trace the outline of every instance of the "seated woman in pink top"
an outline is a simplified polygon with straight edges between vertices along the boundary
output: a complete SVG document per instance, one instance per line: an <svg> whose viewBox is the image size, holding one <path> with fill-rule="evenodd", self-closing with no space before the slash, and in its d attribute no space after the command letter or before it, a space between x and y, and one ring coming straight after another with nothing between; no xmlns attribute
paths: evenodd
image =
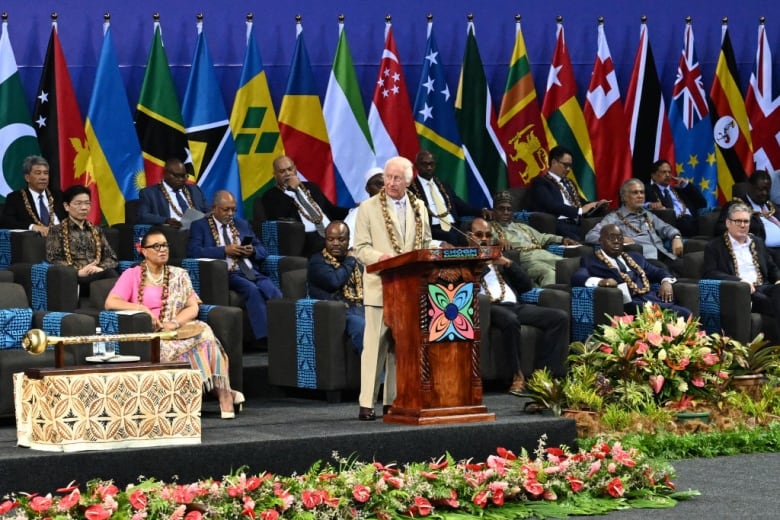
<svg viewBox="0 0 780 520"><path fill-rule="evenodd" d="M141 240L141 253L145 259L140 264L125 271L119 278L109 294L105 304L106 310L134 310L146 312L151 316L155 330L161 331L176 330L187 323L203 329L195 337L161 341L161 360L166 361L188 361L193 368L201 371L205 389L214 392L219 399L222 419L231 419L235 417L234 406L237 410L245 399L241 392L231 390L228 372L228 357L208 324L197 321L200 300L193 288L188 274L184 269L168 265L169 247L165 235L159 230L151 229Z"/></svg>

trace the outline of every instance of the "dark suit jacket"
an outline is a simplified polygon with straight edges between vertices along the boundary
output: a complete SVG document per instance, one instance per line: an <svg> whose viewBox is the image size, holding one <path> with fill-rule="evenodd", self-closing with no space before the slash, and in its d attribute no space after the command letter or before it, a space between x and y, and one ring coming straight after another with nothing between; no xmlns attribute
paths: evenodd
<svg viewBox="0 0 780 520"><path fill-rule="evenodd" d="M693 183L689 182L685 188L670 187L674 192L683 202L688 208L693 216L696 217L698 210L706 207L707 203L700 191ZM652 182L646 185L646 202L650 203L655 202L663 202L661 195L661 190L657 184ZM668 209L674 209L672 206Z"/></svg>
<svg viewBox="0 0 780 520"><path fill-rule="evenodd" d="M212 218L211 215L192 222L190 229L190 233L187 253L189 257L200 258L226 259L225 252L225 247L217 245L212 234L207 219ZM252 231L251 227L247 221L239 218L235 218L235 224L239 234L239 240L243 240L244 237L251 236L254 249L254 257L250 259L259 275L258 263L265 259L268 255L267 251L259 240Z"/></svg>
<svg viewBox="0 0 780 520"><path fill-rule="evenodd" d="M171 216L170 207L161 190L161 185L154 185L142 189L139 193L139 202L137 219L139 224L162 224ZM206 214L209 209L204 196L200 188L194 184L185 184L183 189L188 190L194 204L194 209Z"/></svg>
<svg viewBox="0 0 780 520"><path fill-rule="evenodd" d="M719 236L708 242L705 248L703 263L703 278L712 279L740 281L740 279L736 274L735 267L726 245L727 237ZM751 236L755 243L758 262L764 285L773 283L780 279L780 270L769 253L762 239L755 236Z"/></svg>
<svg viewBox="0 0 780 520"><path fill-rule="evenodd" d="M472 206L458 197L454 191L449 185L434 177L437 182L437 186L444 191L449 199L450 203L449 211L455 221L456 225L460 222L461 216L465 216L482 217L482 208ZM434 202L427 199L421 182L417 176L413 180L409 188L415 195L426 203L426 207L429 208L429 225L433 214L432 210L435 206Z"/></svg>
<svg viewBox="0 0 780 520"><path fill-rule="evenodd" d="M17 190L10 193L7 196L0 221L0 227L10 229L23 229L27 230L34 222L28 213L22 195L22 191L28 189L23 187L23 190ZM54 202L54 210L61 223L66 218L67 214L64 208L62 196L60 192L50 189ZM39 217L37 201L31 201L31 206L37 217Z"/></svg>
<svg viewBox="0 0 780 520"><path fill-rule="evenodd" d="M281 190L276 187L273 187L264 193L261 199L267 220L292 220L302 222L300 215L292 199ZM350 209L339 207L330 202L317 185L311 182L303 182L302 184L307 188L314 200L327 217L331 220L341 220L345 218Z"/></svg>
<svg viewBox="0 0 780 520"><path fill-rule="evenodd" d="M573 274L571 282L572 286L584 286L587 279L591 277L595 277L607 279L612 279L620 283L624 282L617 268L613 268L602 261L594 255L589 255L581 258L580 263L580 268ZM637 253L626 252L637 264L644 271L650 283L660 283L664 278L673 277L669 272L647 261L645 257ZM630 270L629 275L634 282L639 286L641 282L639 275L634 270Z"/></svg>
<svg viewBox="0 0 780 520"><path fill-rule="evenodd" d="M563 195L557 183L545 174L534 177L530 185L529 194L527 200L530 200L533 209L558 216L564 216L576 221L579 216L579 209L575 207L566 205ZM581 198L581 204L587 203L587 201Z"/></svg>
<svg viewBox="0 0 780 520"><path fill-rule="evenodd" d="M323 300L344 300L341 289L348 281L352 273L355 266L358 262L354 256L348 256L343 259L340 266L336 268L325 261L322 252L317 252L309 259L307 277L309 295L311 298Z"/></svg>

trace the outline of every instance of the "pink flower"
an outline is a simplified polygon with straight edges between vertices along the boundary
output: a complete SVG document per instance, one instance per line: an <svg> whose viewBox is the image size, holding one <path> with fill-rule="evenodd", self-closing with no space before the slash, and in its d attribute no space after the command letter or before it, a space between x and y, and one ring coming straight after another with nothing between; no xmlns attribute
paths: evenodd
<svg viewBox="0 0 780 520"><path fill-rule="evenodd" d="M662 344L663 340L663 338L660 334L652 332L648 332L646 336L647 341L652 345L656 347L658 347Z"/></svg>
<svg viewBox="0 0 780 520"><path fill-rule="evenodd" d="M307 509L312 509L318 505L322 503L322 496L318 492L309 490L304 490L301 497L302 501L304 505Z"/></svg>
<svg viewBox="0 0 780 520"><path fill-rule="evenodd" d="M73 507L79 503L80 497L80 493L77 487L67 495L63 496L57 508L61 511L65 511L69 510Z"/></svg>
<svg viewBox="0 0 780 520"><path fill-rule="evenodd" d="M7 500L1 503L0 504L0 515L2 515L10 511L19 505L16 501Z"/></svg>
<svg viewBox="0 0 780 520"><path fill-rule="evenodd" d="M615 316L613 320L613 326L619 324L631 324L634 320L634 315L626 314L625 315L619 316Z"/></svg>
<svg viewBox="0 0 780 520"><path fill-rule="evenodd" d="M100 505L90 505L84 512L84 517L88 520L103 520L108 519L112 512L107 510Z"/></svg>
<svg viewBox="0 0 780 520"><path fill-rule="evenodd" d="M645 342L639 341L635 344L637 345L636 352L639 356L646 352L649 348L649 347Z"/></svg>
<svg viewBox="0 0 780 520"><path fill-rule="evenodd" d="M352 493L355 500L360 503L365 503L370 497L371 491L369 487L361 484L358 484L353 487Z"/></svg>
<svg viewBox="0 0 780 520"><path fill-rule="evenodd" d="M701 388L705 386L705 381L700 377L696 377L691 380L691 383L693 386Z"/></svg>
<svg viewBox="0 0 780 520"><path fill-rule="evenodd" d="M260 518L263 520L278 520L279 516L279 513L274 509L267 509L260 513Z"/></svg>
<svg viewBox="0 0 780 520"><path fill-rule="evenodd" d="M565 475L570 485L572 492L577 493L581 491L584 487L583 481L574 477L570 475Z"/></svg>
<svg viewBox="0 0 780 520"><path fill-rule="evenodd" d="M484 490L476 494L472 501L475 505L481 508L486 507L487 503L487 499L488 491Z"/></svg>
<svg viewBox="0 0 780 520"><path fill-rule="evenodd" d="M608 354L612 354L613 352L613 350L609 345L603 344L600 346L600 350L605 353Z"/></svg>
<svg viewBox="0 0 780 520"><path fill-rule="evenodd" d="M242 511L242 514L251 518L255 518L255 511L254 513L255 503L250 496L244 496L243 501L244 507ZM201 520L199 518L194 520ZM185 520L189 520L186 517Z"/></svg>
<svg viewBox="0 0 780 520"><path fill-rule="evenodd" d="M720 360L717 354L710 352L711 353L704 354L702 358L702 360L706 366L711 366L715 364L720 361Z"/></svg>
<svg viewBox="0 0 780 520"><path fill-rule="evenodd" d="M170 514L169 520L182 520L184 516L184 512L186 511L186 505L182 504L177 507L171 515Z"/></svg>
<svg viewBox="0 0 780 520"><path fill-rule="evenodd" d="M104 499L108 496L115 496L119 491L116 485L110 484L105 485L97 486L97 491L101 498Z"/></svg>
<svg viewBox="0 0 780 520"><path fill-rule="evenodd" d="M129 497L129 501L131 505L134 509L142 509L146 508L148 502L146 495L140 489L133 492Z"/></svg>
<svg viewBox="0 0 780 520"><path fill-rule="evenodd" d="M31 499L29 503L29 507L34 511L38 513L42 513L46 511L51 507L53 502L50 494L45 496L36 496Z"/></svg>
<svg viewBox="0 0 780 520"><path fill-rule="evenodd" d="M617 498L622 497L625 491L623 485L622 481L616 477L611 480L607 485L607 492L613 497Z"/></svg>
<svg viewBox="0 0 780 520"><path fill-rule="evenodd" d="M609 463L607 467L607 470L610 474L615 473L617 467L615 463L613 462L611 463Z"/></svg>
<svg viewBox="0 0 780 520"><path fill-rule="evenodd" d="M590 478L595 474L601 469L601 462L602 461L598 460L591 464L589 471L586 478Z"/></svg>
<svg viewBox="0 0 780 520"><path fill-rule="evenodd" d="M399 489L403 486L403 482L400 478L396 477L389 477L391 478L386 478L385 481L390 485L397 489Z"/></svg>
<svg viewBox="0 0 780 520"><path fill-rule="evenodd" d="M557 494L552 490L545 490L544 494L543 495L544 500L550 501L554 501L557 500Z"/></svg>
<svg viewBox="0 0 780 520"><path fill-rule="evenodd" d="M649 382L653 390L656 394L660 393L664 384L665 380L664 375L650 375L649 378Z"/></svg>
<svg viewBox="0 0 780 520"><path fill-rule="evenodd" d="M534 496L539 496L543 494L544 488L542 484L535 480L525 480L524 487L527 492Z"/></svg>
<svg viewBox="0 0 780 520"><path fill-rule="evenodd" d="M184 520L202 520L203 516L201 512L193 510L189 512L185 515Z"/></svg>
<svg viewBox="0 0 780 520"><path fill-rule="evenodd" d="M690 359L687 357L683 357L679 362L679 367L683 368L683 369L687 367L690 363Z"/></svg>
<svg viewBox="0 0 780 520"><path fill-rule="evenodd" d="M459 503L457 499L458 495L456 491L451 489L450 492L450 496L449 498L441 499L440 501L445 504L451 507L452 508L457 508L459 507Z"/></svg>
<svg viewBox="0 0 780 520"><path fill-rule="evenodd" d="M670 338L671 339L672 339L678 336L682 332L685 330L685 325L680 326L678 327L677 325L673 324L667 324L667 331L669 332Z"/></svg>
<svg viewBox="0 0 780 520"><path fill-rule="evenodd" d="M432 511L432 506L430 502L425 498L420 496L414 497L414 503L417 510L420 516L428 516Z"/></svg>

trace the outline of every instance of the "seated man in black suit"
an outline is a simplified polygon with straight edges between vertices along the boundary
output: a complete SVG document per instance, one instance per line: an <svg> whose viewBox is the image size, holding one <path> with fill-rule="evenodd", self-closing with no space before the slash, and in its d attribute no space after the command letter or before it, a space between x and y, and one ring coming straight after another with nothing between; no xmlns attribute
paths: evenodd
<svg viewBox="0 0 780 520"><path fill-rule="evenodd" d="M301 182L297 175L297 169L294 162L290 157L283 155L275 159L273 163L276 185L264 193L261 200L267 220L292 220L302 222L306 233L303 255L309 257L316 252L321 251L325 244L324 238L327 225L333 220L341 220L345 218L348 212L348 208L341 208L330 202L317 185L311 182Z"/></svg>
<svg viewBox="0 0 780 520"><path fill-rule="evenodd" d="M672 175L672 166L667 160L660 160L653 163L651 174L651 181L646 188L646 207L650 209L658 209L665 208L674 210L675 216L675 227L687 238L698 234L698 222L697 218L698 210L705 208L707 204L699 189L692 183Z"/></svg>
<svg viewBox="0 0 780 520"><path fill-rule="evenodd" d="M59 191L49 188L49 164L42 156L27 156L23 162L24 177L28 187L11 192L7 195L3 209L0 227L10 229L21 229L36 231L45 237L51 225L59 224L67 215L63 205L62 195Z"/></svg>
<svg viewBox="0 0 780 520"><path fill-rule="evenodd" d="M750 220L752 212L751 208L742 203L730 204L726 219L726 232L710 241L705 248L703 264L703 278L742 281L750 286L752 310L780 318L780 270L762 239L749 233ZM780 319L776 319L777 325L780 329Z"/></svg>
<svg viewBox="0 0 780 520"><path fill-rule="evenodd" d="M499 328L504 342L503 348L509 353L514 376L509 392L515 395L522 395L525 387L525 377L520 368L521 342L520 329L522 325L531 325L543 330L545 349L536 352L537 364L546 365L555 377L564 377L566 372L565 362L568 351L567 325L570 317L564 310L544 307L520 301L520 295L533 288L532 280L520 266L503 255L487 266L481 277L482 293L487 295L491 301L490 311L491 325ZM484 246L495 244L491 226L487 221L478 217L473 220L469 237L471 242Z"/></svg>
<svg viewBox="0 0 780 520"><path fill-rule="evenodd" d="M256 340L266 338L268 329L266 300L281 297L281 293L269 278L259 272L257 264L267 257L268 253L254 233L246 220L235 217L237 205L235 197L229 192L223 190L217 192L214 197L212 212L201 219L194 221L191 226L187 253L189 257L222 259L227 262L229 273L229 288L235 291L244 298L252 329Z"/></svg>
<svg viewBox="0 0 780 520"><path fill-rule="evenodd" d="M322 251L315 254L309 259L307 277L309 296L314 299L343 301L346 308L346 331L356 352L359 356L363 349L363 338L365 326L365 316L363 304L363 280L362 276L363 266L355 257L349 247L350 230L343 221L332 221L326 229L325 247Z"/></svg>
<svg viewBox="0 0 780 520"><path fill-rule="evenodd" d="M167 160L165 164L163 181L156 185L144 188L139 192L138 223L155 225L164 224L179 230L182 225L181 220L188 207L204 213L208 213L208 207L201 189L195 184L187 184L187 170L181 160L173 158Z"/></svg>
<svg viewBox="0 0 780 520"><path fill-rule="evenodd" d="M633 314L637 312L637 307L649 302L674 311L681 316L686 318L692 314L690 310L674 303L674 293L673 284L677 281L668 271L647 261L644 256L637 253L627 253L623 251L624 237L620 227L614 224L607 224L601 228L599 242L601 249L594 254L581 259L581 267L573 274L571 282L573 286L600 287L617 287L624 295L623 300L626 313ZM656 294L651 287L651 283L660 283L660 288Z"/></svg>
<svg viewBox="0 0 780 520"><path fill-rule="evenodd" d="M457 196L453 189L435 176L436 168L436 161L432 153L426 150L422 150L416 155L415 164L418 173L409 188L420 200L424 201L428 210L430 226L433 239L460 246L468 245L463 234L452 229L453 226L459 226L461 216L482 217L488 219L492 219L492 211L488 208L478 208L470 205Z"/></svg>
<svg viewBox="0 0 780 520"><path fill-rule="evenodd" d="M556 224L556 234L582 242L583 238L580 233L579 224L582 216L602 216L607 208L610 201L604 199L590 203L580 196L576 186L568 177L573 165L573 155L569 150L561 146L556 146L549 151L549 168L547 172L534 178L530 185L528 198L532 203L535 210L552 214L558 217Z"/></svg>

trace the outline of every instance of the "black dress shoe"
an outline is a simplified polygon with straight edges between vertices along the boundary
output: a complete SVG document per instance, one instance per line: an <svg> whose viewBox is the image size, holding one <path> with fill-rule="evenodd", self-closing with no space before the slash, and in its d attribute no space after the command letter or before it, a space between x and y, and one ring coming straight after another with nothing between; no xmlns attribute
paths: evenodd
<svg viewBox="0 0 780 520"><path fill-rule="evenodd" d="M376 416L374 411L372 408L360 407L359 416L358 414L358 419L362 421L372 421L376 420Z"/></svg>
<svg viewBox="0 0 780 520"><path fill-rule="evenodd" d="M383 405L383 415L388 415L389 411L390 413L391 406L392 405Z"/></svg>

